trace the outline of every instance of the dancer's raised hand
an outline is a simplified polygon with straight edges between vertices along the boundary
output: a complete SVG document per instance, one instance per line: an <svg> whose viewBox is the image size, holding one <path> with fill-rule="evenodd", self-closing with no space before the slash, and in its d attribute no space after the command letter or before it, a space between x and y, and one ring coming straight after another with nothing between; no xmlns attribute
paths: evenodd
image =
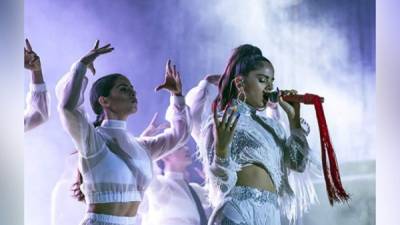
<svg viewBox="0 0 400 225"><path fill-rule="evenodd" d="M99 55L106 54L114 50L114 48L112 48L110 44L104 45L103 47L99 47L99 40L96 40L96 41L93 48L84 56L80 59L81 62L86 65L88 69L92 72L92 73L94 76L96 72L93 62L94 64L94 61Z"/></svg>
<svg viewBox="0 0 400 225"><path fill-rule="evenodd" d="M171 60L168 60L166 64L165 71L165 78L164 83L158 86L155 90L158 91L164 88L165 89L169 90L173 95L180 96L182 95L182 86L181 81L180 74L176 69L176 65L171 66Z"/></svg>
<svg viewBox="0 0 400 225"><path fill-rule="evenodd" d="M26 46L24 48L24 67L27 69L32 71L33 72L37 71L41 71L41 66L40 57L34 52L28 39L25 39L25 44Z"/></svg>

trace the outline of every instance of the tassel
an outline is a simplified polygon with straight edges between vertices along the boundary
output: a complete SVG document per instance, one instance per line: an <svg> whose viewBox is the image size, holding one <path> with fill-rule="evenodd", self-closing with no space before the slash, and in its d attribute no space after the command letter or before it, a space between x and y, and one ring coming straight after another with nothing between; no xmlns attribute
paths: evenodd
<svg viewBox="0 0 400 225"><path fill-rule="evenodd" d="M296 95L296 97L302 97L302 100L296 99L296 101L301 102L305 104L313 104L315 108L320 133L320 137L322 156L322 163L325 182L329 200L330 204L332 205L336 202L344 202L349 200L349 196L344 189L341 181L338 164L334 150L331 142L327 125L322 105L323 98L313 94L307 94L303 95ZM283 99L290 101L290 95L288 96L283 96Z"/></svg>

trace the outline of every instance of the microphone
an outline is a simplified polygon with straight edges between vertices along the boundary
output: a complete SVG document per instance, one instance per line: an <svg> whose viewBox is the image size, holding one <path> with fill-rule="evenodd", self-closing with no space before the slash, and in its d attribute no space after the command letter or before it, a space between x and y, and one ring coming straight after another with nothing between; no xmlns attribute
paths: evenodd
<svg viewBox="0 0 400 225"><path fill-rule="evenodd" d="M264 99L267 101L274 102L274 103L278 102L279 97L282 97L284 101L291 102L296 102L305 104L310 105L314 104L314 100L317 98L319 98L320 102L322 103L324 102L324 98L314 94L308 94L310 93L302 94L286 94L283 92L279 92L279 90L275 91L269 92L268 93L264 93Z"/></svg>

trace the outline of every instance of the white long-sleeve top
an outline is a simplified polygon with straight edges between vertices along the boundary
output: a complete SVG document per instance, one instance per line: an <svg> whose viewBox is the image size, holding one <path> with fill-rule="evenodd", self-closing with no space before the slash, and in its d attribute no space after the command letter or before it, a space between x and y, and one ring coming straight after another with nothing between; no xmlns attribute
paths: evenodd
<svg viewBox="0 0 400 225"><path fill-rule="evenodd" d="M58 109L64 128L71 136L79 154L79 168L83 177L83 182L81 189L84 194L87 203L125 202L132 201L141 201L145 190L152 178L152 160L160 157L169 151L185 143L190 134L190 116L183 96L171 97L170 103L173 113L170 123L172 127L153 137L135 137L126 130L126 121L114 120L104 120L100 127L95 128L89 121L83 107L83 94L87 84L86 71L86 66L80 62L73 64L71 69L58 83L56 89L58 99L61 103L65 102L70 98L78 97L77 103L68 109L60 105ZM72 93L71 87L80 87Z"/></svg>
<svg viewBox="0 0 400 225"><path fill-rule="evenodd" d="M39 84L35 84L31 83L30 86L29 91L26 98L26 104L27 106L24 112L24 132L28 131L40 125L48 120L49 116L49 102L50 98L47 91L45 83Z"/></svg>
<svg viewBox="0 0 400 225"><path fill-rule="evenodd" d="M140 206L146 208L141 210L142 225L157 225L161 224L166 225L200 225L200 217L195 202L184 178L183 173L171 172L166 172L165 175L159 175L154 178L145 193L146 203ZM196 193L200 200L204 209L211 207L208 201L208 193L206 189L196 183L188 183Z"/></svg>

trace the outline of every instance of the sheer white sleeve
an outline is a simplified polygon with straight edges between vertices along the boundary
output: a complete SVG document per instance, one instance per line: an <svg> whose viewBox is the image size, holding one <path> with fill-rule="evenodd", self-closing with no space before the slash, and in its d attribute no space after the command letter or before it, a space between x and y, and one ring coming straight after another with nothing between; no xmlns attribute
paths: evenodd
<svg viewBox="0 0 400 225"><path fill-rule="evenodd" d="M284 153L284 161L286 166L291 169L299 172L303 172L309 160L309 153L310 149L306 138L308 133L303 127L296 129L291 129L290 135L286 140L285 145L283 149ZM301 123L306 123L303 119Z"/></svg>
<svg viewBox="0 0 400 225"><path fill-rule="evenodd" d="M171 96L169 110L173 112L171 117L166 119L170 122L171 126L170 128L165 129L162 133L155 136L147 137L149 136L137 138L140 143L148 150L151 155L153 159L158 159L162 157L167 153L172 150L176 149L184 145L188 139L191 131L191 120L189 110L185 103L185 100L183 96Z"/></svg>
<svg viewBox="0 0 400 225"><path fill-rule="evenodd" d="M202 122L204 122L211 113L211 106L212 102L216 96L217 92L216 87L212 84L205 80L201 80L198 85L191 89L186 96L185 100L190 109L191 116L192 120L192 130L191 135L198 144L201 127Z"/></svg>
<svg viewBox="0 0 400 225"><path fill-rule="evenodd" d="M49 117L49 105L50 97L46 89L46 85L43 83L41 84L30 84L30 90L27 96L26 101L27 108L25 109L24 116L24 130L25 132L38 126L47 121Z"/></svg>
<svg viewBox="0 0 400 225"><path fill-rule="evenodd" d="M281 201L281 207L283 214L287 216L291 224L296 224L306 211L307 212L312 204L318 203L318 197L313 183L312 178L322 175L320 164L315 153L309 147L306 137L309 132L309 125L301 118L302 128L291 130L291 135L286 140L284 148L284 162L286 167L288 168L287 175L288 184L293 193L293 197L286 196L282 196Z"/></svg>
<svg viewBox="0 0 400 225"><path fill-rule="evenodd" d="M63 127L69 134L72 138L76 147L81 155L86 158L92 157L102 150L105 143L103 140L95 130L94 126L89 122L86 114L83 108L84 94L88 81L85 75L86 71L86 67L81 61L73 64L69 72L63 76L56 86L56 93L59 103L58 110Z"/></svg>

